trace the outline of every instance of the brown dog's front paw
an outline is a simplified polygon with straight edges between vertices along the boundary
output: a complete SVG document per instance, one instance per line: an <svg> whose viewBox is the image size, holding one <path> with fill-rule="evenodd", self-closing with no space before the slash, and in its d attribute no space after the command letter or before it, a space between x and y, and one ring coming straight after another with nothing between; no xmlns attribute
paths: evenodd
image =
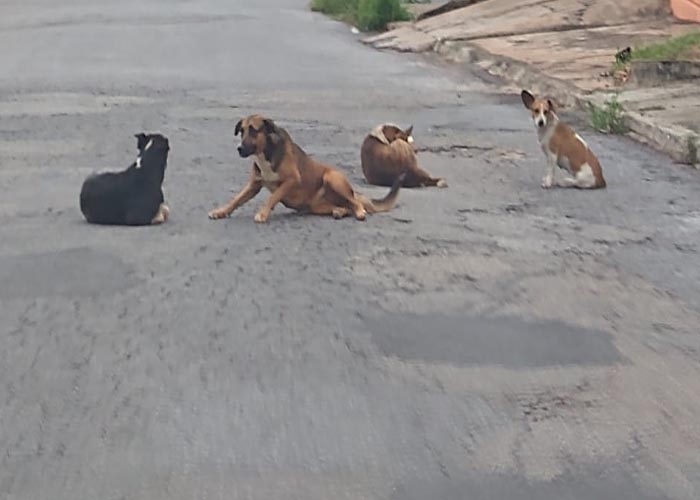
<svg viewBox="0 0 700 500"><path fill-rule="evenodd" d="M213 220L215 220L225 218L229 216L230 214L226 208L220 208L213 210L208 213L208 217Z"/></svg>
<svg viewBox="0 0 700 500"><path fill-rule="evenodd" d="M270 215L270 211L263 209L256 214L254 218L255 222L260 223L264 223L268 221Z"/></svg>
<svg viewBox="0 0 700 500"><path fill-rule="evenodd" d="M448 186L447 182L443 179L439 179L436 185L439 188L447 188Z"/></svg>

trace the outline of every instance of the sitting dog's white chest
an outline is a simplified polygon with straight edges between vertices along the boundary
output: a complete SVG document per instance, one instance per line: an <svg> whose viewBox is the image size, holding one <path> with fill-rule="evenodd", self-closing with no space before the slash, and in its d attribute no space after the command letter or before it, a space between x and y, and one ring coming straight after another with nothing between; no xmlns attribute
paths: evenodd
<svg viewBox="0 0 700 500"><path fill-rule="evenodd" d="M258 169L260 173L260 177L264 184L270 183L274 183L279 182L280 178L279 173L275 172L272 167L272 164L263 157L261 156L256 156L254 162Z"/></svg>

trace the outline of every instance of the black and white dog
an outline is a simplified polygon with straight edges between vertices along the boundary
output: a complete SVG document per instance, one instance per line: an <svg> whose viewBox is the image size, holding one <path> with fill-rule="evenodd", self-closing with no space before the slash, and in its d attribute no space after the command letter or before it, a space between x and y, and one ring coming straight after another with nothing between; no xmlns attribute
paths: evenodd
<svg viewBox="0 0 700 500"><path fill-rule="evenodd" d="M135 136L137 140L138 156L135 162L126 170L119 172L107 172L90 175L84 182L80 194L80 205L81 211L89 223L99 224L136 226L164 223L168 218L170 211L165 203L162 188L169 149L169 140L161 134L148 134L140 133Z"/></svg>

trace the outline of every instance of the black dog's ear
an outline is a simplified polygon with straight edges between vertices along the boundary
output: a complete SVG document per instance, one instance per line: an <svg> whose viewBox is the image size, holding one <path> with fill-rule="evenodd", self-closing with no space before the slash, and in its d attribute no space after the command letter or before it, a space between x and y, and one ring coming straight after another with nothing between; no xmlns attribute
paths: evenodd
<svg viewBox="0 0 700 500"><path fill-rule="evenodd" d="M533 103L535 99L533 95L528 91L526 90L522 90L521 94L521 98L524 105L527 109L531 109Z"/></svg>
<svg viewBox="0 0 700 500"><path fill-rule="evenodd" d="M276 134L279 132L277 127L275 123L272 120L268 119L263 119L263 125L264 129L267 134Z"/></svg>
<svg viewBox="0 0 700 500"><path fill-rule="evenodd" d="M236 136L240 134L242 130L242 120L239 120L235 126L235 131L234 135Z"/></svg>
<svg viewBox="0 0 700 500"><path fill-rule="evenodd" d="M134 138L137 138L137 147L139 150L143 150L148 142L148 139L145 133L140 133L139 134L135 134Z"/></svg>

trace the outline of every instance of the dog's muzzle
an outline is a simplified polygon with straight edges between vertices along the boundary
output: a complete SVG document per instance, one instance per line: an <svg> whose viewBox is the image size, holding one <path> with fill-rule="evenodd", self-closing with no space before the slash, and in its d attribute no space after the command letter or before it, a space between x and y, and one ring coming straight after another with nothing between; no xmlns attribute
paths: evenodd
<svg viewBox="0 0 700 500"><path fill-rule="evenodd" d="M244 145L237 147L239 155L243 158L247 158L253 154L253 152L250 148L246 148Z"/></svg>

